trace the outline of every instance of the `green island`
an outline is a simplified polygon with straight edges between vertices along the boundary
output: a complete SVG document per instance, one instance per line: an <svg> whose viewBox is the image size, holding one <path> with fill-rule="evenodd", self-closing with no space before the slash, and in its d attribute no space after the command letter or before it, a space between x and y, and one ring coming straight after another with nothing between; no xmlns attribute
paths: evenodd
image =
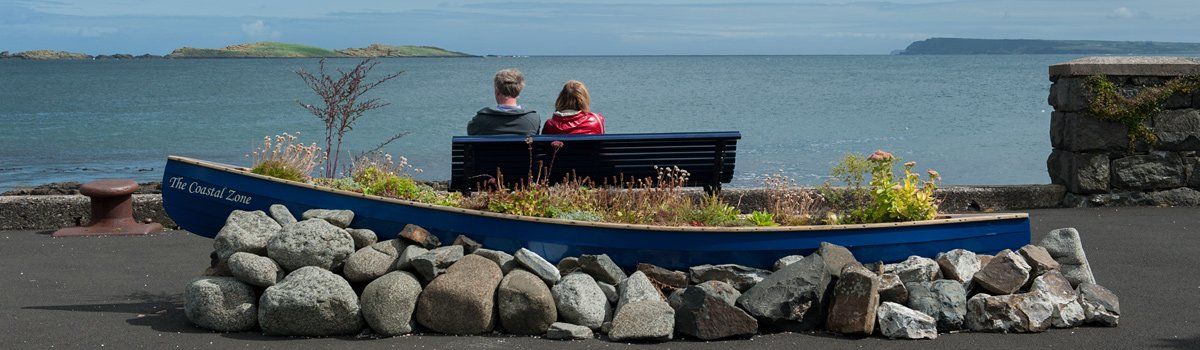
<svg viewBox="0 0 1200 350"><path fill-rule="evenodd" d="M404 45L400 46L377 44L372 44L364 48L351 48L335 50L300 44L273 42L255 42L228 46L223 48L215 49L185 47L174 50L166 57L175 58L300 58L323 57L471 57L472 55L431 46L420 46Z"/></svg>
<svg viewBox="0 0 1200 350"><path fill-rule="evenodd" d="M911 43L907 48L894 52L901 55L965 55L988 54L1109 54L1113 55L1136 54L1200 54L1200 43L1135 41L1061 40L1011 39L936 38L931 38Z"/></svg>

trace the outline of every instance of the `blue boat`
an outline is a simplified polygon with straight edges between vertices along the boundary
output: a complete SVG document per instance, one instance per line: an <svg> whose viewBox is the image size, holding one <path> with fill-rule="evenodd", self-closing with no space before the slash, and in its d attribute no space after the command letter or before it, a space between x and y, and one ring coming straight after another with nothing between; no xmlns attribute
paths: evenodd
<svg viewBox="0 0 1200 350"><path fill-rule="evenodd" d="M281 204L297 214L309 209L349 209L356 213L351 227L373 229L382 240L394 238L406 224L420 225L447 243L461 234L472 238L488 248L510 252L526 247L554 263L565 257L586 254L608 254L617 264L630 268L640 262L676 269L705 264L729 263L769 269L777 259L789 255L812 253L823 241L845 246L862 262L896 262L913 255L928 257L957 248L990 254L1006 249L1016 249L1030 242L1030 223L1027 214L958 214L927 221L852 225L762 227L679 227L590 222L513 215L434 205L337 190L253 174L239 167L170 155L165 167L162 192L165 210L180 227L192 233L210 238L215 236L233 210L268 210L270 205Z"/></svg>

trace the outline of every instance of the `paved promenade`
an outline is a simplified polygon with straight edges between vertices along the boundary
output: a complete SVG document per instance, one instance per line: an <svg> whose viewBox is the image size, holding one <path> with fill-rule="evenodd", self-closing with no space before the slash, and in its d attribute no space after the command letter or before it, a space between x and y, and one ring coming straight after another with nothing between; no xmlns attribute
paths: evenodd
<svg viewBox="0 0 1200 350"><path fill-rule="evenodd" d="M1031 211L1035 241L1052 228L1078 227L1098 282L1120 295L1123 313L1120 327L1053 330L1039 334L944 334L934 341L892 341L876 338L850 339L828 334L770 334L747 340L711 342L678 341L652 345L612 343L598 340L559 342L537 338L496 336L472 337L425 335L380 339L352 337L315 339L265 337L257 333L214 334L191 326L182 313L181 294L186 284L207 266L211 240L181 232L144 237L82 238L54 239L44 232L0 231L0 349L142 348L307 348L514 349L537 348L592 348L723 349L740 346L748 349L847 348L947 349L1103 348L1108 349L1154 348L1200 349L1200 208L1123 208L1119 209L1059 209Z"/></svg>

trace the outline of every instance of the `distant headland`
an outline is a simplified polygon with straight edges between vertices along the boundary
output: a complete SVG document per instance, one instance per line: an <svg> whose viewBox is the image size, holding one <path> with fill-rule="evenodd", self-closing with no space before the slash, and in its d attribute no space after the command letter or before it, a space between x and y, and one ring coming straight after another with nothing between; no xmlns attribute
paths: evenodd
<svg viewBox="0 0 1200 350"><path fill-rule="evenodd" d="M373 44L362 48L328 49L308 45L274 42L256 42L232 45L217 49L205 48L181 47L166 55L147 54L136 56L129 54L97 55L53 50L36 50L13 53L6 51L0 52L0 59L59 60L123 59L196 59L219 58L310 58L333 57L357 57L361 58L382 57L479 57L474 55L430 46L396 45Z"/></svg>
<svg viewBox="0 0 1200 350"><path fill-rule="evenodd" d="M1078 54L1119 55L1138 54L1142 55L1193 54L1200 54L1200 43L1161 42L1145 41L1117 41L1006 39L935 38L912 42L905 50L897 50L892 54L909 55L944 55L1007 54Z"/></svg>

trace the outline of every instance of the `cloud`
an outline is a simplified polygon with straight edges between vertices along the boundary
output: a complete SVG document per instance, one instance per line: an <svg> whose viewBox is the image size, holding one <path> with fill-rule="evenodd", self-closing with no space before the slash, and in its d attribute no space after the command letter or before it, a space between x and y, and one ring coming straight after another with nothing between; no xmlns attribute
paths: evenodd
<svg viewBox="0 0 1200 350"><path fill-rule="evenodd" d="M273 30L262 20L257 20L253 22L241 24L241 30L246 36L255 39L273 39L278 38L282 35L279 31Z"/></svg>
<svg viewBox="0 0 1200 350"><path fill-rule="evenodd" d="M1108 16L1108 18L1132 18L1136 16L1135 12L1126 7L1120 7L1113 10Z"/></svg>

